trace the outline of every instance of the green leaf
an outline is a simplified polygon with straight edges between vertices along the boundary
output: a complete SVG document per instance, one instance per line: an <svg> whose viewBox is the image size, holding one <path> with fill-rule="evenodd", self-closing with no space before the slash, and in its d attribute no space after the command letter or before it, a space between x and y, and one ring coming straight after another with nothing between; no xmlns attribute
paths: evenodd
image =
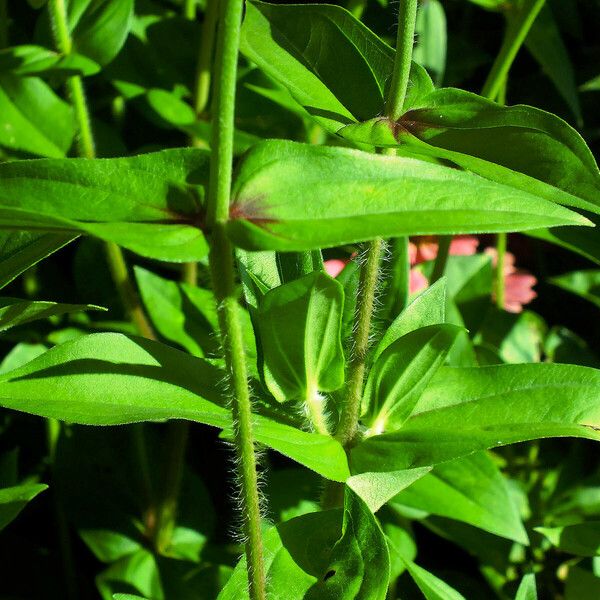
<svg viewBox="0 0 600 600"><path fill-rule="evenodd" d="M409 573L423 594L426 600L465 600L465 598L453 588L437 577L430 572L417 565L411 561L405 560L404 562Z"/></svg>
<svg viewBox="0 0 600 600"><path fill-rule="evenodd" d="M583 568L576 566L569 567L565 588L565 600L596 600L600 592L600 578L593 573Z"/></svg>
<svg viewBox="0 0 600 600"><path fill-rule="evenodd" d="M145 256L162 260L183 261L197 260L207 254L206 242L198 226L203 187L208 175L208 152L195 149L175 149L127 158L105 159L71 159L20 161L0 164L0 229L26 229L75 234L87 233L108 241L112 241Z"/></svg>
<svg viewBox="0 0 600 600"><path fill-rule="evenodd" d="M40 493L49 487L44 484L25 484L22 485L0 489L0 531L13 520L14 520L21 511L26 505L30 501Z"/></svg>
<svg viewBox="0 0 600 600"><path fill-rule="evenodd" d="M538 438L569 436L600 440L600 371L586 367L552 364L533 365L506 365L477 368L441 368L422 395L416 409L400 430L366 439L351 451L351 463L353 471L391 471L436 464L464 456L480 450Z"/></svg>
<svg viewBox="0 0 600 600"><path fill-rule="evenodd" d="M115 594L112 596L114 600L146 600L144 597L136 595L128 594Z"/></svg>
<svg viewBox="0 0 600 600"><path fill-rule="evenodd" d="M559 117L532 107L521 105L506 107L466 91L450 88L434 90L393 124L382 116L367 122L348 126L338 131L339 135L353 141L381 146L399 146L400 152L417 153L448 161L489 179L567 206L572 206L598 213L599 209L600 174L593 155L579 134Z"/></svg>
<svg viewBox="0 0 600 600"><path fill-rule="evenodd" d="M246 13L241 36L241 50L244 55L287 89L295 100L325 128L334 131L346 124L371 118L381 113L383 109L385 88L393 69L394 51L343 7L322 4L308 5L281 5L250 1L246 6ZM417 65L413 65L407 105L416 97L433 89L433 84L423 69Z"/></svg>
<svg viewBox="0 0 600 600"><path fill-rule="evenodd" d="M515 597L515 600L537 600L538 596L537 594L536 585L535 574L531 573L523 576Z"/></svg>
<svg viewBox="0 0 600 600"><path fill-rule="evenodd" d="M585 270L568 273L549 279L551 283L565 290L575 294L587 300L600 307L600 270Z"/></svg>
<svg viewBox="0 0 600 600"><path fill-rule="evenodd" d="M433 80L438 85L442 82L446 66L447 38L447 31L446 18L443 6L438 0L429 0L420 5L416 20L415 33L418 40L413 52L413 60L428 70L432 75Z"/></svg>
<svg viewBox="0 0 600 600"><path fill-rule="evenodd" d="M0 331L5 331L10 328L39 319L46 319L52 316L87 310L107 310L99 306L84 304L64 304L52 302L34 301L30 301L4 297L0 297Z"/></svg>
<svg viewBox="0 0 600 600"><path fill-rule="evenodd" d="M341 600L383 600L386 596L390 567L390 560L383 532L370 510L352 491L346 489L344 510L336 509L301 516L271 528L264 537L266 575L269 598L290 600L335 598ZM242 600L249 597L248 592L245 558L241 559L229 581L219 596L218 600Z"/></svg>
<svg viewBox="0 0 600 600"><path fill-rule="evenodd" d="M72 237L24 232L16 232L0 231L0 290L29 268L66 245L75 238Z"/></svg>
<svg viewBox="0 0 600 600"><path fill-rule="evenodd" d="M402 490L410 486L416 481L425 476L431 469L430 467L383 473L369 472L353 475L346 480L346 484L364 501L373 513L377 512L381 507Z"/></svg>
<svg viewBox="0 0 600 600"><path fill-rule="evenodd" d="M410 415L418 401L421 394L435 373L443 363L461 328L451 324L438 324L420 328L405 335L393 342L381 355L374 364L369 374L363 396L361 421L368 427L366 435L377 435L383 432L399 429Z"/></svg>
<svg viewBox="0 0 600 600"><path fill-rule="evenodd" d="M178 344L195 356L202 356L213 353L218 349L215 334L218 328L216 307L213 294L209 291L199 287L173 281L161 277L147 270L137 266L134 269L139 290L147 312L158 332L165 338Z"/></svg>
<svg viewBox="0 0 600 600"><path fill-rule="evenodd" d="M176 96L176 95L165 90L155 88L146 92L146 100L153 111L166 123L173 126L182 128L193 124L196 120L196 115L191 106Z"/></svg>
<svg viewBox="0 0 600 600"><path fill-rule="evenodd" d="M479 452L472 455L435 466L431 472L397 495L391 502L394 507L407 507L424 511L426 513L461 521L522 544L529 545L527 535L517 509L511 497L504 478L498 468L485 452Z"/></svg>
<svg viewBox="0 0 600 600"><path fill-rule="evenodd" d="M74 50L90 58L101 65L106 65L116 57L126 40L132 21L134 5L134 0L75 0L70 2L69 23Z"/></svg>
<svg viewBox="0 0 600 600"><path fill-rule="evenodd" d="M387 329L375 349L372 360L376 361L390 345L403 336L420 328L445 322L445 313L447 286L447 278L443 277L421 293L403 310Z"/></svg>
<svg viewBox="0 0 600 600"><path fill-rule="evenodd" d="M264 379L269 390L279 402L295 399L302 399L309 403L319 396L319 392L333 391L342 386L344 379L344 357L341 339L341 319L343 308L344 296L341 284L323 273L316 272L266 292L260 302L257 317L264 360Z"/></svg>
<svg viewBox="0 0 600 600"><path fill-rule="evenodd" d="M100 68L95 62L81 55L74 53L65 56L41 46L29 45L21 45L0 50L0 73L10 72L15 75L26 76L59 73L84 76L96 74Z"/></svg>
<svg viewBox="0 0 600 600"><path fill-rule="evenodd" d="M587 223L584 218L523 191L451 168L410 158L378 155L343 148L310 146L286 141L266 141L254 147L243 159L235 179L228 233L237 246L252 250L302 250L346 244L379 237L426 234L449 234L525 230L537 227L544 221L548 225Z"/></svg>
<svg viewBox="0 0 600 600"><path fill-rule="evenodd" d="M56 158L64 156L71 145L75 132L75 128L72 110L69 105L58 97L47 84L40 79L33 77L20 78L9 73L0 75L0 145L13 150L25 152L36 155Z"/></svg>
<svg viewBox="0 0 600 600"><path fill-rule="evenodd" d="M580 105L573 66L566 47L563 41L555 19L549 6L544 6L535 19L525 41L525 45L545 72L568 105L581 127L582 121L581 107Z"/></svg>
<svg viewBox="0 0 600 600"><path fill-rule="evenodd" d="M566 227L557 227L559 228L533 230L527 233L529 236L549 242L569 250L582 256L600 266L600 236L597 235L596 230L581 230L580 228ZM600 219L594 216L591 220L597 228Z"/></svg>
<svg viewBox="0 0 600 600"><path fill-rule="evenodd" d="M172 419L185 419L225 429L231 434L231 417L223 387L224 372L205 361L159 343L115 333L102 333L82 337L54 348L20 368L0 375L0 406L33 414L85 425L112 425ZM306 432L255 414L255 439L328 478L343 482L349 475L346 457L342 446L331 437Z"/></svg>
<svg viewBox="0 0 600 600"><path fill-rule="evenodd" d="M591 521L576 524L558 527L537 527L534 529L548 539L553 546L567 553L585 557L600 556L600 522Z"/></svg>

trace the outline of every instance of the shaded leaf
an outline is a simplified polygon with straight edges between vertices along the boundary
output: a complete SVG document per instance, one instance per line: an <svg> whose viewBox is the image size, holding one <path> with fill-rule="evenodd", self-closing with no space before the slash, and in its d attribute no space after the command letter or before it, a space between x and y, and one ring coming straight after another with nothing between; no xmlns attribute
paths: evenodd
<svg viewBox="0 0 600 600"><path fill-rule="evenodd" d="M0 76L0 145L13 150L25 152L36 155L56 158L64 156L71 145L76 131L72 111L69 105L58 97L47 84L40 79L33 77L21 78L6 72Z"/></svg>
<svg viewBox="0 0 600 600"><path fill-rule="evenodd" d="M564 274L550 279L551 283L565 290L575 294L587 300L600 307L600 270L584 270Z"/></svg>
<svg viewBox="0 0 600 600"><path fill-rule="evenodd" d="M550 541L553 546L567 553L585 557L600 556L600 522L595 522L591 521L577 524L558 527L537 527L534 529Z"/></svg>
<svg viewBox="0 0 600 600"><path fill-rule="evenodd" d="M26 484L22 485L0 489L0 531L16 517L26 505L30 501L40 493L49 487L44 484Z"/></svg>
<svg viewBox="0 0 600 600"><path fill-rule="evenodd" d="M25 76L40 75L52 73L61 73L71 75L92 75L98 72L100 68L94 61L76 53L72 53L66 56L40 46L30 45L21 45L0 50L0 73L10 72L16 75Z"/></svg>
<svg viewBox="0 0 600 600"><path fill-rule="evenodd" d="M504 478L498 468L484 451L472 455L435 466L433 471L397 495L392 501L393 506L405 506L423 511L427 513L462 521L490 532L523 544L528 545L528 538L517 509L511 497Z"/></svg>
<svg viewBox="0 0 600 600"><path fill-rule="evenodd" d="M146 256L163 260L182 261L197 260L207 253L207 245L199 227L200 203L208 169L208 152L195 149L175 149L127 158L105 159L71 159L20 161L0 164L0 228L39 230L72 234L87 233L118 244Z"/></svg>
<svg viewBox="0 0 600 600"><path fill-rule="evenodd" d="M384 536L375 518L366 505L351 490L346 490L344 510L337 509L303 515L272 528L265 535L265 564L269 597L284 600L334 598L342 600L361 599L383 600L386 595L389 577L390 561ZM245 557L241 559L228 583L219 596L219 600L242 600L248 597Z"/></svg>
<svg viewBox="0 0 600 600"><path fill-rule="evenodd" d="M515 597L515 600L537 600L538 596L537 594L535 574L529 573L523 577L520 584Z"/></svg>

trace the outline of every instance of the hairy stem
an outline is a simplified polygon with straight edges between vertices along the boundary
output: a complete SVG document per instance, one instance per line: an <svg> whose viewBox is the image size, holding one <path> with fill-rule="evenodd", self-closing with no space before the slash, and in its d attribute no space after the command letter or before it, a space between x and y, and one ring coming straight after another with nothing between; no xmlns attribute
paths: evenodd
<svg viewBox="0 0 600 600"><path fill-rule="evenodd" d="M211 146L213 150L210 166L210 181L207 202L207 222L212 230L212 241L209 259L215 295L217 300L221 338L233 396L232 409L234 420L234 438L239 467L244 532L247 540L245 549L247 561L249 590L252 600L265 600L266 594L258 485L257 462L254 445L251 403L246 360L235 280L233 247L226 235L225 227L229 217L229 210L232 169L236 79L240 31L244 0L228 0L220 3L220 11L215 66L215 91L213 101L213 133Z"/></svg>
<svg viewBox="0 0 600 600"><path fill-rule="evenodd" d="M452 236L448 235L446 236L438 236L438 250L431 277L430 285L431 285L440 279L444 275L449 254L449 251L452 240Z"/></svg>
<svg viewBox="0 0 600 600"><path fill-rule="evenodd" d="M524 7L525 14L523 19L515 26L508 26L506 30L503 43L485 83L482 89L482 95L494 101L500 92L503 84L507 80L508 73L537 16L545 3L545 0L525 0Z"/></svg>
<svg viewBox="0 0 600 600"><path fill-rule="evenodd" d="M366 260L361 270L357 305L355 316L354 349L348 365L348 375L346 396L340 417L336 438L346 447L350 447L354 441L357 433L359 416L369 343L376 291L379 275L379 268L384 249L385 242L380 237L370 243L367 251Z"/></svg>
<svg viewBox="0 0 600 600"><path fill-rule="evenodd" d="M396 51L392 79L388 97L386 98L385 115L396 122L402 116L407 90L412 60L417 9L417 0L400 0L399 9Z"/></svg>

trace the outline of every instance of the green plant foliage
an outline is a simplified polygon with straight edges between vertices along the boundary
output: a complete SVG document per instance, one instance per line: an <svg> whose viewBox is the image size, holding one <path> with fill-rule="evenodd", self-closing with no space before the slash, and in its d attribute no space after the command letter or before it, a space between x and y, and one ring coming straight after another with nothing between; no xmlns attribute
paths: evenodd
<svg viewBox="0 0 600 600"><path fill-rule="evenodd" d="M85 233L120 244L143 255L164 260L181 261L203 258L207 251L206 242L196 223L202 198L202 186L206 181L208 153L200 150L176 149L129 158L86 160L13 162L0 165L0 178L2 185L0 204L0 228L41 229L59 232ZM148 199L148 185L153 191Z"/></svg>
<svg viewBox="0 0 600 600"><path fill-rule="evenodd" d="M75 134L75 130L71 108L42 80L34 77L20 78L8 73L0 74L0 145L10 150L25 152L35 155L56 158L64 156L71 145Z"/></svg>
<svg viewBox="0 0 600 600"><path fill-rule="evenodd" d="M536 531L540 533L550 541L552 545L568 553L578 556L598 556L600 551L600 524L596 522L586 522L577 524L558 527L537 527Z"/></svg>
<svg viewBox="0 0 600 600"><path fill-rule="evenodd" d="M398 510L408 507L423 512L425 517L430 514L459 520L494 534L525 544L529 543L522 521L501 473L491 458L484 452L479 452L467 457L438 465L427 475L394 498L390 504Z"/></svg>
<svg viewBox="0 0 600 600"><path fill-rule="evenodd" d="M25 484L17 486L4 488L0 488L0 531L16 517L26 505L26 504L32 500L40 493L49 487L43 484Z"/></svg>
<svg viewBox="0 0 600 600"><path fill-rule="evenodd" d="M302 599L307 597L318 598L361 598L384 599L386 594L390 565L390 560L384 537L379 525L366 505L352 491L346 491L344 509L313 513L298 517L269 530L265 539L266 560L269 585L274 598ZM247 598L244 564L243 559L219 596L219 600ZM310 552L311 547L320 549L318 553Z"/></svg>
<svg viewBox="0 0 600 600"><path fill-rule="evenodd" d="M531 573L524 576L519 586L515 600L537 600L538 597L536 588L536 584L535 575Z"/></svg>
<svg viewBox="0 0 600 600"><path fill-rule="evenodd" d="M545 222L550 226L570 223L586 224L585 220L577 215L525 192L469 174L438 165L413 159L372 155L357 151L338 148L315 147L287 142L274 141L260 143L247 155L238 172L233 191L232 219L228 225L228 233L236 244L249 250L301 250L332 246L366 240L383 234L387 236L525 230ZM401 204L396 201L400 191L405 199ZM419 195L427 188L427 197Z"/></svg>
<svg viewBox="0 0 600 600"><path fill-rule="evenodd" d="M400 428L413 411L421 394L444 361L461 328L448 324L441 324L420 328L401 337L385 349L374 363L367 381L363 399L362 420L368 427L367 435L377 435L387 431L393 431Z"/></svg>
<svg viewBox="0 0 600 600"><path fill-rule="evenodd" d="M272 289L263 296L260 302L257 318L263 355L263 374L268 389L279 402L296 399L304 401L308 407L315 403L322 403L320 392L334 391L343 385L344 371L344 358L341 340L341 319L344 298L342 286L336 281L324 274L317 272Z"/></svg>
<svg viewBox="0 0 600 600"><path fill-rule="evenodd" d="M600 271L596 270L584 270L565 274L551 279L552 283L591 302L600 307Z"/></svg>
<svg viewBox="0 0 600 600"><path fill-rule="evenodd" d="M572 436L598 440L598 374L596 370L583 367L560 365L504 365L482 368L441 368L422 396L411 416L398 431L370 437L353 449L351 460L354 469L379 471L396 470L440 463L467 455L479 450L548 436Z"/></svg>
<svg viewBox="0 0 600 600"><path fill-rule="evenodd" d="M41 46L29 45L22 45L0 50L0 73L7 72L22 76L45 75L57 73L82 75L83 76L95 74L101 69L95 62L84 56L75 53L65 56Z"/></svg>

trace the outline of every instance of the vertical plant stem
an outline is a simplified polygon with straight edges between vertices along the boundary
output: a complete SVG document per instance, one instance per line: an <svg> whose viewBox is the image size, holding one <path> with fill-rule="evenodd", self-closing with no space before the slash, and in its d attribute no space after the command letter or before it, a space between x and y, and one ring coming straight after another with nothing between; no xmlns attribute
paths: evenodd
<svg viewBox="0 0 600 600"><path fill-rule="evenodd" d="M209 99L211 82L211 70L214 48L214 39L217 26L217 22L220 0L207 0L201 34L201 39L197 64L194 94L194 110L199 118L207 111Z"/></svg>
<svg viewBox="0 0 600 600"><path fill-rule="evenodd" d="M401 117L403 110L407 91L412 59L418 0L400 0L399 5L397 40L393 74L388 97L386 98L385 111L386 116L395 121Z"/></svg>
<svg viewBox="0 0 600 600"><path fill-rule="evenodd" d="M346 396L341 415L336 437L345 448L352 445L357 432L362 394L371 329L372 316L374 308L376 290L379 276L379 267L383 252L385 243L380 237L371 242L367 251L365 264L361 268L357 306L355 316L354 346L348 367L348 376Z"/></svg>
<svg viewBox="0 0 600 600"><path fill-rule="evenodd" d="M430 284L431 285L440 279L444 275L449 253L450 246L452 241L452 235L438 236L438 250L431 277Z"/></svg>
<svg viewBox="0 0 600 600"><path fill-rule="evenodd" d="M500 91L503 84L506 80L510 69L537 16L545 3L545 0L525 0L524 5L525 16L517 25L513 26L509 25L506 30L503 43L485 83L482 89L482 95L492 100L496 99Z"/></svg>
<svg viewBox="0 0 600 600"><path fill-rule="evenodd" d="M184 16L186 19L193 20L196 18L196 10L197 4L196 0L184 0Z"/></svg>
<svg viewBox="0 0 600 600"><path fill-rule="evenodd" d="M506 29L502 46L495 60L491 70L482 89L482 95L491 100L496 100L503 104L506 100L506 92L508 76L511 67L534 22L545 3L545 0L525 0L524 7L525 15L515 27L509 25ZM496 242L497 260L494 285L497 305L500 309L504 309L505 301L505 286L504 273L505 257L507 246L507 233L498 233Z"/></svg>
<svg viewBox="0 0 600 600"><path fill-rule="evenodd" d="M109 241L105 246L108 265L114 282L126 313L141 335L149 339L156 339L154 332L146 316L137 293L131 280L121 248ZM96 156L93 132L82 79L78 75L67 79L67 87L74 111L79 134L78 143L78 153L80 157L92 159ZM145 510L146 528L150 536L156 521L156 512L153 503L153 493L148 466L148 460L143 433L143 425L135 425L131 430L137 452L144 486L143 493L150 503ZM60 52L68 56L72 50L72 40L69 31L65 0L50 0L48 5L55 45Z"/></svg>
<svg viewBox="0 0 600 600"><path fill-rule="evenodd" d="M497 236L496 246L497 250L497 258L495 274L495 284L496 306L502 310L505 308L505 281L504 277L505 261L507 246L507 233L498 233Z"/></svg>
<svg viewBox="0 0 600 600"><path fill-rule="evenodd" d="M234 438L239 467L244 532L246 537L246 554L250 597L254 600L266 600L266 586L263 561L263 547L261 534L257 466L253 435L251 403L246 361L235 281L233 248L225 233L225 227L229 217L229 211L232 167L236 79L243 0L228 0L220 3L220 8L215 67L215 91L213 101L213 133L211 146L213 150L210 166L210 181L207 202L207 222L212 231L212 241L209 260L215 294L219 308L219 323L226 364L233 394L232 409L234 420Z"/></svg>

